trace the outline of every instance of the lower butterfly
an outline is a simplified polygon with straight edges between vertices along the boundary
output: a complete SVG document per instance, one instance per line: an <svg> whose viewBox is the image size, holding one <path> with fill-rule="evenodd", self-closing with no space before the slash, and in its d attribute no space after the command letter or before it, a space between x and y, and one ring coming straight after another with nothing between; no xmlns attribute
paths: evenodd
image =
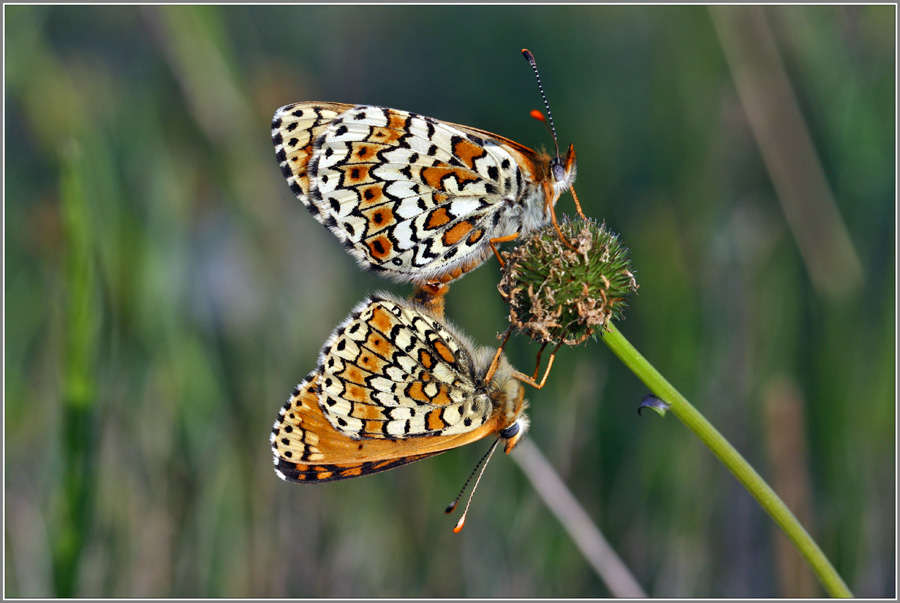
<svg viewBox="0 0 900 603"><path fill-rule="evenodd" d="M573 184L576 172L574 148L571 144L565 157L537 152L501 136L404 111L376 106L323 102L301 102L278 108L272 121L272 137L280 167L290 187L316 219L333 232L362 267L437 291L485 261L499 242L512 240L556 220L554 208L559 196ZM528 51L523 51L535 70L534 59Z"/></svg>
<svg viewBox="0 0 900 603"><path fill-rule="evenodd" d="M318 483L368 475L400 466L495 435L509 453L529 427L523 389L510 364L492 348L474 346L468 338L421 305L378 293L361 302L327 340L320 353L318 367L299 384L280 411L270 437L276 474L284 480L306 483Z"/></svg>

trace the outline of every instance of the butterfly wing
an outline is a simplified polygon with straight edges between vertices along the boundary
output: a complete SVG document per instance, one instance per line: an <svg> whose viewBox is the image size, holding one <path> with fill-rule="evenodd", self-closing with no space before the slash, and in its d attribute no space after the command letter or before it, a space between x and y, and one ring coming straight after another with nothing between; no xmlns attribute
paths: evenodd
<svg viewBox="0 0 900 603"><path fill-rule="evenodd" d="M324 218L317 206L311 202L309 194L310 184L307 168L309 161L313 154L313 142L338 115L353 107L353 105L338 103L311 102L290 104L277 109L272 124L272 137L280 167L292 191L304 204L316 219L323 223Z"/></svg>
<svg viewBox="0 0 900 603"><path fill-rule="evenodd" d="M280 411L279 418L274 425L270 440L274 455L275 470L279 477L287 481L316 483L351 478L383 471L434 455L439 452L414 452L401 440L355 440L335 430L325 418L319 407L319 375L314 371L299 385Z"/></svg>
<svg viewBox="0 0 900 603"><path fill-rule="evenodd" d="M512 422L504 399L490 393L476 373L469 341L433 318L420 307L384 296L372 296L354 309L349 318L338 327L323 347L319 367L301 383L281 410L270 437L278 476L294 481L331 481L379 472L446 451L499 432Z"/></svg>
<svg viewBox="0 0 900 603"><path fill-rule="evenodd" d="M527 211L543 213L541 182L546 172L546 158L518 144L479 130L458 126L408 112L372 106L354 106L324 103L302 103L279 109L273 121L273 138L283 171L293 191L364 267L385 273L399 280L423 282L451 279L483 262L490 252L488 240L518 232Z"/></svg>

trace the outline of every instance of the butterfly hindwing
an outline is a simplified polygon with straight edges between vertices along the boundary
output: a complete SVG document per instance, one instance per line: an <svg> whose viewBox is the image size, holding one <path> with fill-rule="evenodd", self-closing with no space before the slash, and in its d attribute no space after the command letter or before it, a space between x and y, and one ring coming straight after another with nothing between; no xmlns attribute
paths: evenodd
<svg viewBox="0 0 900 603"><path fill-rule="evenodd" d="M379 294L365 299L335 331L322 348L319 367L304 379L281 408L270 437L276 471L283 479L310 483L350 478L379 472L455 448L501 432L514 423L525 421L522 386L512 377L512 370L504 358L489 384L483 379L494 350L487 348L474 349L468 339L418 305Z"/></svg>
<svg viewBox="0 0 900 603"><path fill-rule="evenodd" d="M361 476L383 471L433 455L439 452L411 454L404 450L403 441L359 441L348 438L331 427L321 414L318 397L318 375L314 372L298 385L294 392L282 408L273 430L270 440L275 456L275 469L279 476L289 481L306 482L323 482Z"/></svg>
<svg viewBox="0 0 900 603"><path fill-rule="evenodd" d="M493 409L488 397L479 392L479 380L466 348L471 346L428 315L411 306L383 296L372 296L357 307L326 343L320 356L321 376L321 402L323 413L335 429L353 438L404 438L453 434L475 429L486 422Z"/></svg>

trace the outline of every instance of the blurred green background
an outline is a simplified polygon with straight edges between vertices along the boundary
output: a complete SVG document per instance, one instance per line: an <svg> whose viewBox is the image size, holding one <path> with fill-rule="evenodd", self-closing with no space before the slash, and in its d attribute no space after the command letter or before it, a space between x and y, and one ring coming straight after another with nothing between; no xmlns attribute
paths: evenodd
<svg viewBox="0 0 900 603"><path fill-rule="evenodd" d="M548 134L527 113L542 106L533 75L518 51L527 46L537 57L562 144L576 143L580 169L576 187L587 214L606 221L631 249L639 288L619 329L728 437L795 510L857 596L895 596L895 7L702 7L346 6L317 7L5 6L5 186L5 594L9 596L218 597L320 596L483 597L603 597L611 594L515 463L499 454L487 469L462 534L443 512L488 444L474 445L377 476L316 486L285 484L272 471L268 434L282 402L312 367L325 338L367 292L382 289L406 295L410 289L361 272L337 242L294 198L280 174L270 140L270 116L282 104L308 99L386 105L492 131L532 147L551 146ZM531 436L648 594L666 597L744 597L824 594L755 502L677 420L635 411L647 390L598 341L560 352L546 388L530 392ZM506 324L494 259L451 287L446 314L478 342L491 346ZM507 353L514 364L529 372L538 346L514 336ZM557 208L573 214L572 198L564 196Z"/></svg>

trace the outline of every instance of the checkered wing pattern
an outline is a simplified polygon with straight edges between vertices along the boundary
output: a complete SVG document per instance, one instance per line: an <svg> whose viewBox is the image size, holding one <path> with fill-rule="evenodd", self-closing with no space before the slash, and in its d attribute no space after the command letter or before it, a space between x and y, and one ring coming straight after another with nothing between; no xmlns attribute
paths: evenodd
<svg viewBox="0 0 900 603"><path fill-rule="evenodd" d="M328 339L321 352L319 367L298 386L281 410L270 437L279 476L294 481L330 481L374 473L424 458L501 432L517 422L525 421L522 385L512 377L513 370L503 358L490 383L483 380L494 351L490 348L474 349L468 339L418 305L377 294L362 302Z"/></svg>
<svg viewBox="0 0 900 603"><path fill-rule="evenodd" d="M535 229L549 221L548 203L555 203L560 191L544 186L549 177L549 158L502 137L412 113L375 106L312 102L288 105L276 111L271 132L281 168L293 192L319 221L330 229L362 266L398 280L418 283L449 282L481 264L491 252L489 240Z"/></svg>

